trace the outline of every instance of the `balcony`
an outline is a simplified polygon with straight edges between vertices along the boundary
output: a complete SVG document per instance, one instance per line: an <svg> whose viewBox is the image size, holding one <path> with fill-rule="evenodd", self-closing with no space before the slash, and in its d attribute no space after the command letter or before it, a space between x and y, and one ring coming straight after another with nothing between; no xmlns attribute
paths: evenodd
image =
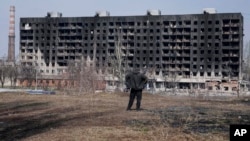
<svg viewBox="0 0 250 141"><path fill-rule="evenodd" d="M21 40L21 43L33 43L33 40L29 39L31 40L25 39Z"/></svg>
<svg viewBox="0 0 250 141"><path fill-rule="evenodd" d="M190 64L190 61L188 60L183 60L182 63L185 64Z"/></svg>
<svg viewBox="0 0 250 141"><path fill-rule="evenodd" d="M190 68L182 68L182 71L190 71Z"/></svg>
<svg viewBox="0 0 250 141"><path fill-rule="evenodd" d="M183 39L182 42L190 42L190 39Z"/></svg>
<svg viewBox="0 0 250 141"><path fill-rule="evenodd" d="M241 25L238 23L231 23L231 27L239 27Z"/></svg>
<svg viewBox="0 0 250 141"><path fill-rule="evenodd" d="M57 56L64 56L66 53L61 52L57 52Z"/></svg>
<svg viewBox="0 0 250 141"><path fill-rule="evenodd" d="M222 25L224 26L222 27L230 27L230 23L226 23Z"/></svg>
<svg viewBox="0 0 250 141"><path fill-rule="evenodd" d="M239 38L233 38L232 41L234 41L238 42L239 40Z"/></svg>
<svg viewBox="0 0 250 141"><path fill-rule="evenodd" d="M173 64L181 64L182 62L177 60L173 62L175 63Z"/></svg>
<svg viewBox="0 0 250 141"><path fill-rule="evenodd" d="M182 56L187 57L191 56L190 55L189 53L183 53Z"/></svg>
<svg viewBox="0 0 250 141"><path fill-rule="evenodd" d="M230 61L230 64L237 65L239 65L239 61Z"/></svg>
<svg viewBox="0 0 250 141"><path fill-rule="evenodd" d="M189 50L190 48L190 46L182 46L182 49L188 50L187 49Z"/></svg>
<svg viewBox="0 0 250 141"><path fill-rule="evenodd" d="M182 35L190 35L191 33L192 32L188 32L184 31L183 33L182 31Z"/></svg>
<svg viewBox="0 0 250 141"><path fill-rule="evenodd" d="M228 31L224 31L221 33L226 34L230 34L232 32Z"/></svg>
<svg viewBox="0 0 250 141"><path fill-rule="evenodd" d="M230 33L235 34L239 34L239 31L233 31Z"/></svg>
<svg viewBox="0 0 250 141"><path fill-rule="evenodd" d="M171 40L169 39L164 39L163 37L162 41L165 42L169 42Z"/></svg>

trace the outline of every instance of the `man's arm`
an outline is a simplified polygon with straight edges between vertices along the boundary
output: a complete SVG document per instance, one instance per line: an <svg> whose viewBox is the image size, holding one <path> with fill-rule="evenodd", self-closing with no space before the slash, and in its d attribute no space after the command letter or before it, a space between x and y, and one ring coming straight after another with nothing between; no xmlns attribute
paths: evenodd
<svg viewBox="0 0 250 141"><path fill-rule="evenodd" d="M142 77L144 81L145 85L147 83L148 79L146 75L143 75Z"/></svg>
<svg viewBox="0 0 250 141"><path fill-rule="evenodd" d="M129 82L130 84L129 80L130 82L130 75L128 73L125 77L125 84L126 88L130 88Z"/></svg>
<svg viewBox="0 0 250 141"><path fill-rule="evenodd" d="M140 86L142 89L146 88L146 86L148 78L145 76L147 75L141 74L141 79Z"/></svg>

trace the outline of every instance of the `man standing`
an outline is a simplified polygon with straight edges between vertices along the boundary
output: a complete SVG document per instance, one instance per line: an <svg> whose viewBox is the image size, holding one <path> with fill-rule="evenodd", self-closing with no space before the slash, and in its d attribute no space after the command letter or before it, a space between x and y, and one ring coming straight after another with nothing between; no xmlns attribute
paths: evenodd
<svg viewBox="0 0 250 141"><path fill-rule="evenodd" d="M127 74L125 78L125 83L126 87L130 89L130 96L128 105L127 110L131 110L131 108L133 104L135 97L137 98L136 109L136 110L140 110L141 101L142 97L142 91L145 86L145 85L147 82L147 78L144 74L140 73L140 71L139 69L135 69L134 71Z"/></svg>

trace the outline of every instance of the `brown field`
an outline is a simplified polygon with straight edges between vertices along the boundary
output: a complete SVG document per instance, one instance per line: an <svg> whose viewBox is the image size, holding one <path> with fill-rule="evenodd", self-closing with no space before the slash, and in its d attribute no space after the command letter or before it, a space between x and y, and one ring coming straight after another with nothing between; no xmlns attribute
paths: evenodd
<svg viewBox="0 0 250 141"><path fill-rule="evenodd" d="M69 141L73 140L80 141L128 141L132 140L141 141L149 140L156 141L162 140L177 141L193 140L204 141L210 140L215 141L229 140L229 124L250 124L250 101L248 97L232 98L199 98L172 96L168 96L143 94L142 105L143 110L139 111L134 110L130 111L126 111L129 93L104 93L80 95L65 95L61 94L53 95L32 95L21 93L0 93L0 140L12 140L43 141L47 140L60 141L64 140Z"/></svg>

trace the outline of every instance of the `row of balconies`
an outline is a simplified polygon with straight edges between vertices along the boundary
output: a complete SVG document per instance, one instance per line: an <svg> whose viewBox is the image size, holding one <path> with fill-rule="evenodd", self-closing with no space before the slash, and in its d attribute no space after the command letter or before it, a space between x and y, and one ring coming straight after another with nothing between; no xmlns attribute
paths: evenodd
<svg viewBox="0 0 250 141"><path fill-rule="evenodd" d="M191 48L191 46L189 45L181 44L177 43L173 43L163 42L163 44L162 49L173 50L190 50Z"/></svg>
<svg viewBox="0 0 250 141"><path fill-rule="evenodd" d="M222 56L225 57L239 57L239 54L237 53L223 53Z"/></svg>
<svg viewBox="0 0 250 141"><path fill-rule="evenodd" d="M175 61L169 60L162 60L164 61L160 61L164 64L188 64L192 61L188 60L173 60Z"/></svg>
<svg viewBox="0 0 250 141"><path fill-rule="evenodd" d="M186 31L181 32L175 31L177 32L163 32L160 34L165 35L190 35L192 33L190 32L184 32Z"/></svg>
<svg viewBox="0 0 250 141"><path fill-rule="evenodd" d="M56 28L63 29L82 29L82 26L59 26Z"/></svg>
<svg viewBox="0 0 250 141"><path fill-rule="evenodd" d="M225 27L239 27L240 25L240 23L226 23L221 26Z"/></svg>
<svg viewBox="0 0 250 141"><path fill-rule="evenodd" d="M192 42L191 41L190 39L162 39L163 42L178 43L188 42Z"/></svg>
<svg viewBox="0 0 250 141"><path fill-rule="evenodd" d="M35 40L29 39L21 39L21 43L33 43L34 41Z"/></svg>
<svg viewBox="0 0 250 141"><path fill-rule="evenodd" d="M190 53L162 53L162 56L176 56L179 57L177 56L189 57L190 55ZM159 55L160 55L160 54L159 53Z"/></svg>
<svg viewBox="0 0 250 141"><path fill-rule="evenodd" d="M163 70L176 71L190 71L190 68L180 68L176 67L174 68L168 67L170 68L166 68Z"/></svg>
<svg viewBox="0 0 250 141"><path fill-rule="evenodd" d="M66 43L71 43L69 42L76 43L81 43L82 41L83 40L75 39L68 39L70 40L64 39L66 40L59 40L59 43L65 42Z"/></svg>
<svg viewBox="0 0 250 141"><path fill-rule="evenodd" d="M180 38L176 38L174 39L168 38L172 36L171 35L168 37L163 37L166 35L163 35L161 39L158 39L158 41L169 42L178 42L176 43L181 42L179 43L184 42L189 42L195 40L205 40L205 37L204 39L200 39L196 38L196 39L185 38L185 36L180 36ZM35 40L31 39L34 37L32 36L21 36L22 42L31 42ZM79 34L74 34L74 35L61 36L58 38L63 38L61 37L67 38L65 37L69 38L76 37L76 35L77 35L78 39L79 37L81 42L82 40L82 36ZM223 41L239 41L240 38L239 37L236 37L232 38L222 38ZM125 41L130 40L132 43L134 40L134 36L128 36L129 39L121 38L120 41L121 39ZM111 42L112 42L116 41L115 36L109 36L114 38L107 39ZM146 40L143 38L139 39L135 39L141 41L145 41L149 39L148 38L148 36L144 36L147 38ZM94 39L92 38L88 39L87 40L91 41ZM96 40L106 40L104 39L97 39L96 37ZM48 41L46 40L42 39L39 41ZM212 39L207 39L212 41L214 39L210 38ZM224 32L225 34L228 33L229 35L229 32ZM150 39L148 40L153 40L153 39L154 38ZM64 39L67 40L71 40L69 39ZM235 31L234 33L236 33ZM154 37L153 35L152 37ZM174 37L176 37L175 35ZM25 38L27 39L24 39ZM59 40L60 42L60 39Z"/></svg>
<svg viewBox="0 0 250 141"><path fill-rule="evenodd" d="M82 33L76 32L72 32L68 33L58 33L59 36L82 36Z"/></svg>
<svg viewBox="0 0 250 141"><path fill-rule="evenodd" d="M224 31L221 33L226 34L239 34L239 31Z"/></svg>
<svg viewBox="0 0 250 141"><path fill-rule="evenodd" d="M241 40L238 38L232 38L228 39L223 39L223 42L239 42Z"/></svg>

